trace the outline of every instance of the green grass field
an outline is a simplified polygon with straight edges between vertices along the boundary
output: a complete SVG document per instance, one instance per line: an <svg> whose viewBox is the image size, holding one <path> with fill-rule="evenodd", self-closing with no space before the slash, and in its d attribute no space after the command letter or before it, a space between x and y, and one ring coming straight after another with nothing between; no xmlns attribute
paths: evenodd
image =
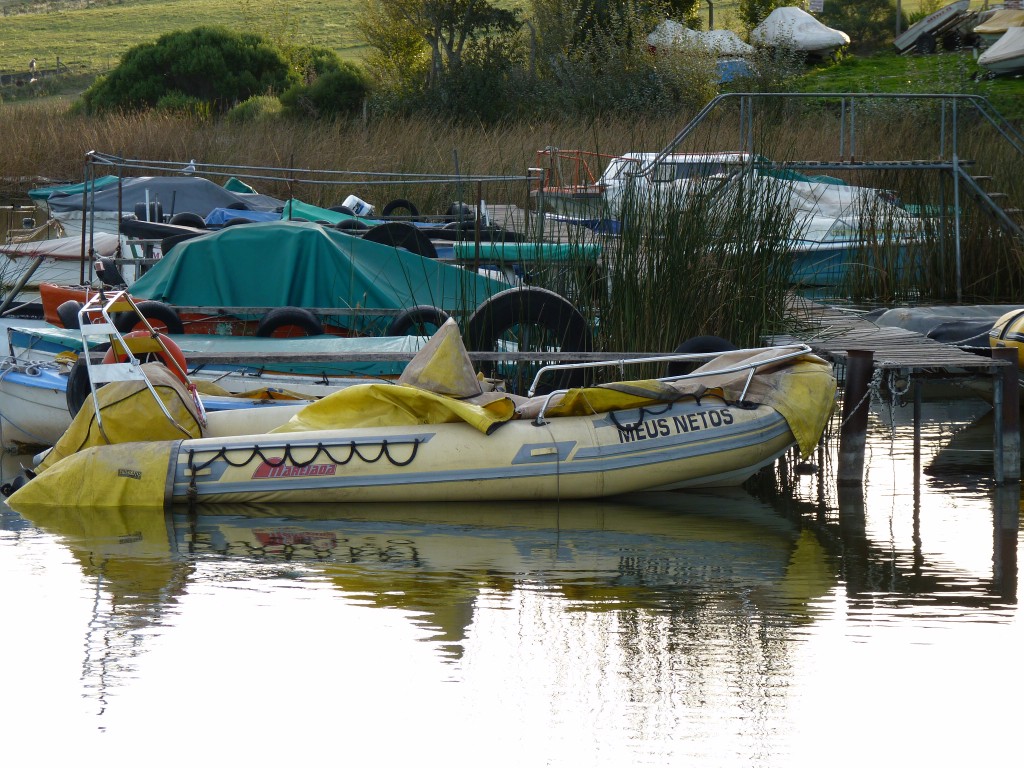
<svg viewBox="0 0 1024 768"><path fill-rule="evenodd" d="M115 67L122 53L139 43L153 40L167 32L203 25L222 25L233 29L255 31L274 41L316 44L334 49L347 59L361 56L362 40L353 22L362 5L354 0L338 0L328 3L317 0L295 0L286 4L229 0L127 0L118 4L8 16L3 19L3 34L0 38L0 71L25 71L33 57L40 68L55 68L57 57L74 72L101 72Z"/></svg>
<svg viewBox="0 0 1024 768"><path fill-rule="evenodd" d="M292 0L287 3L271 3L247 0L116 0L87 3L81 0L56 0L47 4L44 12L16 13L27 5L23 0L0 0L0 7L4 8L3 33L0 37L0 72L18 72L27 70L29 60L35 58L40 68L54 68L57 57L74 72L100 72L112 68L124 52L136 44L154 39L167 32L209 24L216 24L257 32L273 40L321 45L335 50L344 58L359 58L363 51L363 42L354 22L365 5L358 0ZM714 3L715 27L722 28L735 26L737 0ZM903 8L906 13L920 7L920 0L903 0ZM504 5L526 7L526 0L505 0ZM707 24L708 6L702 2L701 16Z"/></svg>

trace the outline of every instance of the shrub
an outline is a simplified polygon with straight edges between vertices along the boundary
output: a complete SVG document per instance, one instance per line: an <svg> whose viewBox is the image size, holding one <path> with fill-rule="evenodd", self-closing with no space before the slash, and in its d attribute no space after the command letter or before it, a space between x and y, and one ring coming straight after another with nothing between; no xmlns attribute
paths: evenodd
<svg viewBox="0 0 1024 768"><path fill-rule="evenodd" d="M336 67L318 76L308 85L294 85L283 94L280 99L287 112L294 115L310 115L329 118L350 115L358 112L369 93L369 80L364 71L356 64L338 61Z"/></svg>
<svg viewBox="0 0 1024 768"><path fill-rule="evenodd" d="M227 114L227 121L237 124L253 123L274 118L282 114L282 105L280 100L273 96L253 96L232 108Z"/></svg>
<svg viewBox="0 0 1024 768"><path fill-rule="evenodd" d="M144 43L129 50L115 69L95 83L81 96L84 112L92 114L114 111L136 111L153 107L170 94L180 94L208 104L216 111L225 111L240 101L257 94L283 91L290 84L289 65L274 48L257 35L236 33L220 27L199 27L189 31L177 31L162 36L152 43Z"/></svg>

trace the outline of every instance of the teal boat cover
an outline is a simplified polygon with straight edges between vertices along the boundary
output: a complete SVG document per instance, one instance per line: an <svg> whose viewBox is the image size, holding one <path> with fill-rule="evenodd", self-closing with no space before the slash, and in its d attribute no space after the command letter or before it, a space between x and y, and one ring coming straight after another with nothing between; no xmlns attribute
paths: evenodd
<svg viewBox="0 0 1024 768"><path fill-rule="evenodd" d="M30 198L37 201L46 201L52 194L65 195L81 194L86 188L86 182L80 183L64 184L40 187L31 189L28 193ZM117 184L119 178L114 175L106 175L88 182L90 190L94 191L103 189Z"/></svg>
<svg viewBox="0 0 1024 768"><path fill-rule="evenodd" d="M494 280L467 269L420 256L393 246L376 243L312 223L277 221L233 226L178 243L131 287L135 299L151 299L179 306L228 307L271 307L407 309L419 305L438 306L457 318L464 317L486 298L509 287L506 283ZM378 335L384 331L391 317L356 317L342 324L357 332Z"/></svg>

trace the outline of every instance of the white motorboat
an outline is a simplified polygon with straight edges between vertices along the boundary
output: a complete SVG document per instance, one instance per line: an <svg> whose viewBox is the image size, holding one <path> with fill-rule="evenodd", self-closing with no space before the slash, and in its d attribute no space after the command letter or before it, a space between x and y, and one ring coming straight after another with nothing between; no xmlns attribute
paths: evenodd
<svg viewBox="0 0 1024 768"><path fill-rule="evenodd" d="M977 64L996 74L1011 74L1024 71L1024 27L1009 27L1002 36L979 56Z"/></svg>

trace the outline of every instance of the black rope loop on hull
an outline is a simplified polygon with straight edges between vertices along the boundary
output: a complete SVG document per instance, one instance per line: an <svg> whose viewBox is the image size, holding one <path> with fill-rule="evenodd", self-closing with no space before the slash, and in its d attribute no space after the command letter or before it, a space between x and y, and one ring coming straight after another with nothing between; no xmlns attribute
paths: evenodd
<svg viewBox="0 0 1024 768"><path fill-rule="evenodd" d="M290 444L284 444L282 456L269 455L258 445L250 449L249 455L241 461L232 460L230 454L240 450L236 448L221 447L206 461L196 462L196 449L189 449L187 467L190 474L188 494L191 498L197 493L196 480L197 474L220 460L232 467L243 467L258 460L271 466L282 466L286 464L296 467L303 467L311 465L323 456L336 466L345 466L357 458L364 463L373 464L384 459L393 466L400 468L410 465L416 458L420 445L425 441L420 438L416 438L411 441L403 441L392 443L385 439L378 443L365 443L361 445L355 441L335 447L334 451L347 449L348 453L343 459L335 456L330 447L319 441L309 459L301 460L296 458L292 450L299 450ZM408 458L401 460L392 455L392 450L396 446L412 446ZM361 448L378 448L377 455L364 454ZM302 451L310 450L308 446L301 446Z"/></svg>

